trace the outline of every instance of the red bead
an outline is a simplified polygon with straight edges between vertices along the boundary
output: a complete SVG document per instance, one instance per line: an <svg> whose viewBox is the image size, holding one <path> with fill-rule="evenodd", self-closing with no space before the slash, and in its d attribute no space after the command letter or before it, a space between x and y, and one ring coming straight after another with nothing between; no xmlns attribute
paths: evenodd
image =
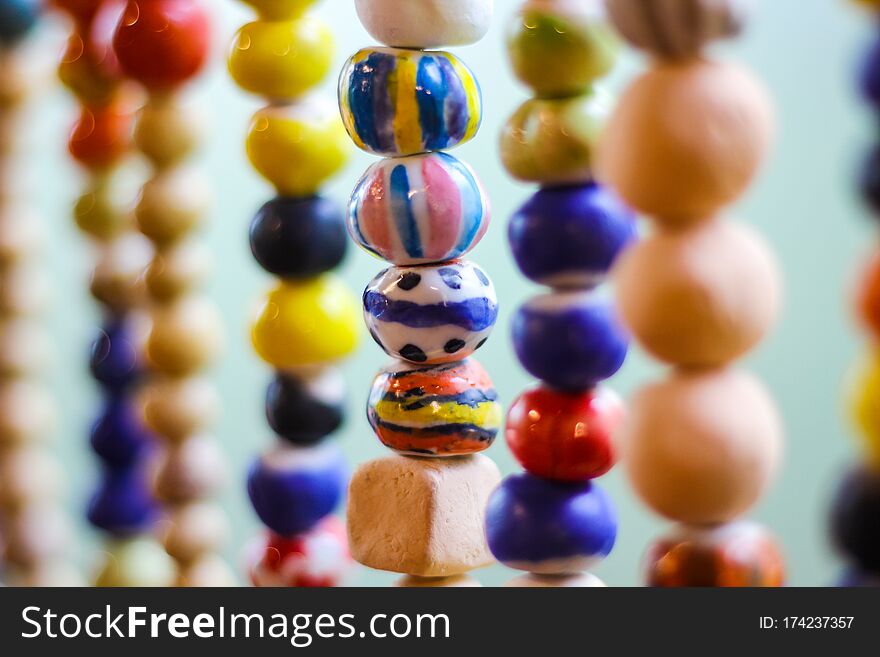
<svg viewBox="0 0 880 657"><path fill-rule="evenodd" d="M625 407L618 395L609 389L601 387L584 392L568 393L541 386L524 393L511 406L507 418L506 437L510 450L527 471L541 478L569 482L585 481L605 474L616 462L617 452L612 435L625 417Z"/></svg>
<svg viewBox="0 0 880 657"><path fill-rule="evenodd" d="M129 0L124 13L117 27L113 42L117 57L125 74L152 90L170 89L181 85L196 75L206 63L210 48L210 19L202 0Z"/></svg>
<svg viewBox="0 0 880 657"><path fill-rule="evenodd" d="M132 114L124 103L118 102L108 106L94 109L84 108L70 135L69 150L73 158L89 169L98 169L107 167L117 162L126 155L130 147L132 132Z"/></svg>
<svg viewBox="0 0 880 657"><path fill-rule="evenodd" d="M856 287L855 308L858 319L867 330L876 338L880 339L880 250L877 250L871 257L864 267L860 275L861 277Z"/></svg>

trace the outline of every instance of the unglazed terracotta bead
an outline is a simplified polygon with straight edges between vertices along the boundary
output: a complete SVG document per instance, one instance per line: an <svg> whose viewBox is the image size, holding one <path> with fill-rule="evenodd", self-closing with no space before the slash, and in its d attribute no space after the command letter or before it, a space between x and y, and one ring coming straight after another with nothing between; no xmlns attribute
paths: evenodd
<svg viewBox="0 0 880 657"><path fill-rule="evenodd" d="M317 2L317 0L244 0L242 1L251 6L257 11L261 18L269 20L282 20L297 17Z"/></svg>
<svg viewBox="0 0 880 657"><path fill-rule="evenodd" d="M691 524L725 523L746 512L764 492L779 461L782 449L782 431L779 416L763 386L750 375L728 369L674 373L663 380L642 388L631 401L628 419L620 432L623 460L633 486L644 502L658 513L673 520Z"/></svg>
<svg viewBox="0 0 880 657"><path fill-rule="evenodd" d="M738 199L754 177L769 147L773 130L773 113L767 94L751 75L735 65L697 59L679 63L667 63L656 66L636 80L623 95L613 116L605 128L598 151L597 166L600 178L612 186L630 206L667 226L682 226L711 217L721 208Z"/></svg>
<svg viewBox="0 0 880 657"><path fill-rule="evenodd" d="M95 585L99 587L166 587L172 585L176 568L171 558L159 544L148 538L119 539L108 546L105 563L96 578Z"/></svg>
<svg viewBox="0 0 880 657"><path fill-rule="evenodd" d="M836 494L832 512L832 531L836 545L844 554L862 570L869 573L880 573L880 526L876 521L880 508L880 475L876 469L867 467L853 470L842 482Z"/></svg>
<svg viewBox="0 0 880 657"><path fill-rule="evenodd" d="M44 439L52 433L56 424L56 411L53 398L49 391L39 384L20 379L0 382L0 445L26 443Z"/></svg>
<svg viewBox="0 0 880 657"><path fill-rule="evenodd" d="M769 331L777 317L781 301L780 277L772 254L758 234L748 226L728 221L713 220L683 232L660 231L640 242L624 253L613 271L619 310L623 321L641 346L660 360L684 367L718 366L734 360L753 348Z"/></svg>
<svg viewBox="0 0 880 657"><path fill-rule="evenodd" d="M367 462L358 468L350 484L347 520L351 553L356 561L371 568L422 577L444 577L462 574L492 564L483 529L483 517L490 492L501 482L498 468L491 460L481 455L439 460L390 456Z"/></svg>
<svg viewBox="0 0 880 657"><path fill-rule="evenodd" d="M316 444L336 431L342 424L345 414L345 380L340 371L334 368L327 368L316 372L277 373L267 389L265 409L268 424L279 437L294 445L307 446Z"/></svg>
<svg viewBox="0 0 880 657"><path fill-rule="evenodd" d="M204 430L214 424L220 413L220 400L216 389L208 379L194 377L179 378L160 378L150 381L143 391L141 400L145 423L155 433L172 442L179 442Z"/></svg>
<svg viewBox="0 0 880 657"><path fill-rule="evenodd" d="M41 313L47 306L52 296L50 279L45 269L36 261L30 259L18 261L6 267L0 280L0 315L16 315L31 316Z"/></svg>
<svg viewBox="0 0 880 657"><path fill-rule="evenodd" d="M96 265L92 273L89 285L92 296L102 304L120 314L142 303L144 299L143 272L151 259L153 251L149 241L139 234L129 233L108 244L100 246Z"/></svg>
<svg viewBox="0 0 880 657"><path fill-rule="evenodd" d="M187 240L169 245L156 252L146 269L144 280L148 293L153 300L161 302L170 302L200 288L210 275L213 268L213 258L210 248L199 240Z"/></svg>
<svg viewBox="0 0 880 657"><path fill-rule="evenodd" d="M205 130L205 118L197 108L190 104L180 102L175 95L153 95L141 110L134 130L134 141L139 151L144 155L158 168L167 168L184 159L193 152L201 141Z"/></svg>
<svg viewBox="0 0 880 657"><path fill-rule="evenodd" d="M493 12L493 0L409 0L404 3L393 0L355 0L355 6L361 23L376 40L387 45L404 48L423 49L447 46L458 46L472 44L483 38L489 29Z"/></svg>
<svg viewBox="0 0 880 657"><path fill-rule="evenodd" d="M62 491L63 474L60 465L51 451L43 447L27 445L18 447L9 447L0 451L0 501L5 514L35 501L57 499Z"/></svg>
<svg viewBox="0 0 880 657"><path fill-rule="evenodd" d="M157 498L164 503L173 505L192 500L210 497L222 489L227 479L227 467L223 452L213 437L199 434L171 447L162 454L153 484L153 490Z"/></svg>
<svg viewBox="0 0 880 657"><path fill-rule="evenodd" d="M507 582L504 586L510 588L594 588L607 586L604 582L594 575L586 573L571 575L541 575L529 573L515 578Z"/></svg>
<svg viewBox="0 0 880 657"><path fill-rule="evenodd" d="M399 588L473 588L482 586L478 581L466 575L458 575L447 577L433 577L429 578L425 577L405 576L395 581L392 586Z"/></svg>
<svg viewBox="0 0 880 657"><path fill-rule="evenodd" d="M167 528L164 533L163 544L168 553L179 563L190 564L204 554L221 550L229 539L231 531L226 514L217 504L209 502L199 502L181 506L172 510L167 517Z"/></svg>
<svg viewBox="0 0 880 657"><path fill-rule="evenodd" d="M190 297L182 299L169 306L157 309L153 316L153 323L146 347L147 357L153 367L161 372L174 375L190 374L206 367L216 359L223 347L223 331L222 320L215 306L204 299Z"/></svg>
<svg viewBox="0 0 880 657"><path fill-rule="evenodd" d="M38 321L17 317L11 317L0 320L0 374L10 376L29 375L44 371L47 366L53 362L53 352L54 346L52 338L44 325Z"/></svg>
<svg viewBox="0 0 880 657"><path fill-rule="evenodd" d="M135 211L135 216L141 232L153 241L161 245L172 242L191 232L201 224L210 206L211 193L210 188L201 171L194 167L184 165L159 172L144 185Z"/></svg>

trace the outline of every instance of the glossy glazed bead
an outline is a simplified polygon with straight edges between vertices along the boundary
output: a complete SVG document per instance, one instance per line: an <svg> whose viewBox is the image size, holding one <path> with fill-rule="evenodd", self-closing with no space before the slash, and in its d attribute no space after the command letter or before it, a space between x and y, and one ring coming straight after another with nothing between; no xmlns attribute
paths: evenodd
<svg viewBox="0 0 880 657"><path fill-rule="evenodd" d="M739 522L717 528L704 529L683 527L654 543L645 556L645 581L648 586L661 587L780 587L784 585L785 573L784 558L775 540L762 526L749 522Z"/></svg>
<svg viewBox="0 0 880 657"><path fill-rule="evenodd" d="M331 514L344 497L349 475L348 467L341 451L332 444L318 448L300 449L280 446L257 460L251 467L248 477L248 494L255 510L261 521L275 533L288 537L308 531L327 515Z"/></svg>
<svg viewBox="0 0 880 657"><path fill-rule="evenodd" d="M462 61L449 53L387 48L367 48L359 51L347 61L339 81L340 111L347 131L356 145L367 152L388 157L406 156L431 151L446 150L467 142L477 134L482 118L482 101L480 87L473 74Z"/></svg>
<svg viewBox="0 0 880 657"><path fill-rule="evenodd" d="M589 292L562 292L540 295L531 299L518 309L511 324L514 349L521 364L529 373L553 387L564 390L584 390L614 375L621 367L627 355L629 337L616 317L616 312L609 301Z"/></svg>
<svg viewBox="0 0 880 657"><path fill-rule="evenodd" d="M317 0L244 0L242 1L251 6L257 11L261 18L269 20L283 20L298 17L317 2Z"/></svg>
<svg viewBox="0 0 880 657"><path fill-rule="evenodd" d="M314 445L336 431L342 424L345 412L345 381L340 372L332 368L315 374L290 374L278 373L267 388L265 408L267 420L273 431L286 441L295 445L307 446Z"/></svg>
<svg viewBox="0 0 880 657"><path fill-rule="evenodd" d="M473 44L483 38L489 29L493 12L493 0L413 0L403 3L392 0L355 0L355 6L361 22L373 38L386 45L404 48L422 49Z"/></svg>
<svg viewBox="0 0 880 657"><path fill-rule="evenodd" d="M250 225L250 245L253 256L266 271L279 277L299 279L312 277L322 274L339 266L344 258L348 243L344 212L336 203L326 198L315 196L302 198L278 197L266 203L257 213Z"/></svg>
<svg viewBox="0 0 880 657"><path fill-rule="evenodd" d="M850 406L852 417L862 441L862 445L870 462L880 466L880 353L873 352L859 364L851 385Z"/></svg>
<svg viewBox="0 0 880 657"><path fill-rule="evenodd" d="M98 489L90 500L87 515L89 522L94 526L108 533L122 535L140 532L148 528L156 518L157 508L150 494L145 475L139 465L130 467L105 471Z"/></svg>
<svg viewBox="0 0 880 657"><path fill-rule="evenodd" d="M157 309L153 316L153 321L146 345L146 354L152 368L164 373L174 375L185 375L193 373L204 368L216 360L223 347L223 328L222 319L216 307L205 299L189 296L170 305Z"/></svg>
<svg viewBox="0 0 880 657"><path fill-rule="evenodd" d="M373 164L360 179L352 195L349 211L349 230L354 240L369 252L396 265L413 265L447 261L465 255L481 240L489 226L491 211L488 197L472 169L465 163L445 153L434 153L404 158L385 159Z"/></svg>
<svg viewBox="0 0 880 657"><path fill-rule="evenodd" d="M220 414L221 403L217 390L208 379L196 377L174 378L153 378L141 392L140 397L145 425L169 442L181 442L213 425Z"/></svg>
<svg viewBox="0 0 880 657"><path fill-rule="evenodd" d="M545 479L567 482L585 481L605 474L616 462L618 450L613 437L625 418L625 407L619 396L608 388L600 387L585 392L573 393L559 392L546 387L538 387L524 393L514 401L508 412L505 433L508 446L522 467L532 474Z"/></svg>
<svg viewBox="0 0 880 657"><path fill-rule="evenodd" d="M143 279L151 299L160 302L169 303L198 289L207 281L213 268L213 255L209 247L199 240L192 239L180 242L176 242L157 251L146 268Z"/></svg>
<svg viewBox="0 0 880 657"><path fill-rule="evenodd" d="M135 336L130 326L119 319L106 325L91 347L90 368L93 377L106 387L115 390L121 390L135 383L140 377L142 372L139 351Z"/></svg>
<svg viewBox="0 0 880 657"><path fill-rule="evenodd" d="M603 281L620 253L637 238L636 217L610 189L595 183L580 186L545 188L533 195L512 217L508 229L508 237L513 255L521 272L532 281L556 288L592 288Z"/></svg>
<svg viewBox="0 0 880 657"><path fill-rule="evenodd" d="M96 579L95 585L99 587L167 587L173 584L176 568L174 562L161 546L152 539L143 536L111 542L107 547L107 559Z"/></svg>
<svg viewBox="0 0 880 657"><path fill-rule="evenodd" d="M436 266L408 267L392 267L382 272L370 282L363 295L364 319L372 337L390 356L419 364L435 364L459 361L471 355L487 341L497 319L498 304L494 286L482 269L467 261L455 261Z"/></svg>
<svg viewBox="0 0 880 657"><path fill-rule="evenodd" d="M506 123L502 131L500 145L501 160L508 173L517 180L537 183L547 186L585 183L594 178L594 156L598 140L612 108L611 97L599 90L578 96L558 99L530 99L523 104Z"/></svg>
<svg viewBox="0 0 880 657"><path fill-rule="evenodd" d="M106 463L119 468L132 465L140 458L153 442L154 438L143 425L139 411L133 406L132 401L123 396L112 396L106 400L100 415L93 424L90 434L90 444L94 452Z"/></svg>
<svg viewBox="0 0 880 657"><path fill-rule="evenodd" d="M566 484L544 480L527 473L507 477L490 497L486 513L486 533L490 550L497 560L509 567L538 574L572 574L592 568L611 552L617 535L617 514L608 495L594 483Z"/></svg>
<svg viewBox="0 0 880 657"><path fill-rule="evenodd" d="M880 573L880 523L876 522L880 514L880 475L876 469L866 468L859 468L852 471L841 483L834 500L831 519L833 536L838 547L846 556L862 570L872 573Z"/></svg>
<svg viewBox="0 0 880 657"><path fill-rule="evenodd" d="M864 57L859 74L859 84L862 95L866 101L874 105L880 105L880 40L875 33L874 41Z"/></svg>
<svg viewBox="0 0 880 657"><path fill-rule="evenodd" d="M140 231L151 240L160 245L169 244L194 231L203 221L210 205L211 189L202 171L191 165L181 165L155 174L142 188L135 211L135 217Z"/></svg>
<svg viewBox="0 0 880 657"><path fill-rule="evenodd" d="M15 41L26 35L32 29L39 17L41 9L41 0L1 0L0 5L0 43L5 44Z"/></svg>
<svg viewBox="0 0 880 657"><path fill-rule="evenodd" d="M341 170L349 157L350 144L337 113L320 98L310 98L294 104L271 106L259 110L252 119L248 134L246 146L249 159L254 168L269 182L273 185L281 196L300 197L314 195L327 180Z"/></svg>
<svg viewBox="0 0 880 657"><path fill-rule="evenodd" d="M504 584L504 588L602 588L608 586L596 576L589 573L583 573L571 575L539 575L530 573L515 578Z"/></svg>
<svg viewBox="0 0 880 657"><path fill-rule="evenodd" d="M294 20L268 21L258 21L246 24L239 30L234 39L228 62L231 76L242 89L271 99L290 99L299 97L320 83L329 73L333 62L334 48L332 32L323 20L314 16L305 16Z"/></svg>
<svg viewBox="0 0 880 657"><path fill-rule="evenodd" d="M259 311L252 329L252 341L255 349L261 358L278 370L329 363L345 357L355 349L358 339L359 320L357 302L343 282L331 274L300 283L282 282L271 291Z"/></svg>
<svg viewBox="0 0 880 657"><path fill-rule="evenodd" d="M132 115L127 107L117 104L95 109L84 107L77 122L73 127L69 140L69 149L71 156L84 166L91 169L107 168L119 162L129 151L131 144Z"/></svg>

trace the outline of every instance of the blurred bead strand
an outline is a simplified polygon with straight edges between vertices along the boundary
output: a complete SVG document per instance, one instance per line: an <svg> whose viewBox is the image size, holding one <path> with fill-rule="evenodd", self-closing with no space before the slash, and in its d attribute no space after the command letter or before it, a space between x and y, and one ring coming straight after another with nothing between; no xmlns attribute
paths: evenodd
<svg viewBox="0 0 880 657"><path fill-rule="evenodd" d="M243 26L236 34L229 58L230 75L243 90L266 99L268 105L254 114L246 140L247 154L254 169L276 189L276 196L261 207L250 223L250 245L254 258L265 271L278 279L262 302L252 327L252 343L259 357L276 371L266 393L265 414L277 440L251 466L247 484L253 508L268 531L249 546L247 566L252 583L259 587L322 587L339 585L351 564L344 526L333 513L344 498L349 472L342 450L330 439L344 421L345 385L337 364L354 351L357 341L357 307L353 295L332 271L342 263L347 247L344 213L337 203L319 193L322 185L344 167L351 150L333 103L313 91L331 72L334 50L330 26L311 10L314 0L244 0L257 11L258 19Z"/></svg>
<svg viewBox="0 0 880 657"><path fill-rule="evenodd" d="M134 138L138 149L152 167L152 174L141 190L135 212L138 228L152 242L154 253L144 276L151 322L146 344L148 378L141 392L145 422L163 444L153 477L153 493L164 506L162 529L164 547L176 564L175 585L185 587L229 586L235 583L234 575L219 554L230 537L228 518L215 498L225 483L227 468L223 453L210 431L219 409L218 395L204 373L219 357L224 335L220 314L201 290L210 272L210 254L194 234L204 222L210 206L210 190L202 171L190 161L201 140L202 118L183 98L184 88L201 72L210 54L210 12L203 0L127 0L113 38L113 48L123 74L145 91L147 98L138 115Z"/></svg>
<svg viewBox="0 0 880 657"><path fill-rule="evenodd" d="M781 586L784 576L784 560L773 538L760 526L740 519L763 495L782 457L782 425L773 400L759 380L733 365L764 338L776 320L781 300L780 277L774 257L760 235L750 227L727 219L725 208L742 196L757 172L772 142L773 112L766 90L739 65L713 60L707 51L712 41L739 33L746 19L745 0L605 0L612 20L627 41L651 55L650 69L635 80L623 94L599 144L597 164L599 175L633 208L651 220L651 233L621 256L612 273L622 320L646 352L674 368L664 378L641 388L632 399L620 436L624 463L636 492L653 511L680 524L648 550L644 581L651 586Z"/></svg>
<svg viewBox="0 0 880 657"><path fill-rule="evenodd" d="M368 32L386 47L364 47L346 62L339 81L339 101L344 125L357 147L384 158L370 167L357 184L350 201L348 223L352 238L372 255L392 263L369 283L363 295L364 316L372 338L394 360L375 377L368 400L368 420L382 444L398 454L361 464L354 475L349 491L348 528L353 557L367 567L404 574L397 586L478 586L466 573L492 563L481 522L489 494L501 479L496 464L481 453L495 441L502 412L491 378L471 355L487 341L497 319L498 305L493 284L481 267L462 258L484 237L490 221L489 198L471 167L446 152L474 138L482 120L482 95L474 74L455 54L427 48L473 44L484 37L494 12L492 0L415 0L405 3L388 0L355 0L355 9Z"/></svg>

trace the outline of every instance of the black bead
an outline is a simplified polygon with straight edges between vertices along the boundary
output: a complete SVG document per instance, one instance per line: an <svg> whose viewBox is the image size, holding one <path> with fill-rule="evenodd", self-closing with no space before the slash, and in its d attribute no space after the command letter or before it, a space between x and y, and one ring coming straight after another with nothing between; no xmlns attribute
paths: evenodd
<svg viewBox="0 0 880 657"><path fill-rule="evenodd" d="M348 239L343 212L332 200L316 196L302 198L278 197L265 204L257 213L250 226L250 242L253 256L266 271L279 277L296 279L312 277L336 268L344 258L348 243Z"/></svg>
<svg viewBox="0 0 880 657"><path fill-rule="evenodd" d="M837 544L861 570L871 573L880 574L880 509L880 473L866 468L860 468L851 472L841 484L836 495L832 512L832 531Z"/></svg>
<svg viewBox="0 0 880 657"><path fill-rule="evenodd" d="M326 398L320 398L307 384L293 376L279 373L268 387L266 398L266 414L268 422L274 432L287 441L296 445L307 446L316 444L340 427L344 418L344 400L335 398L331 395Z"/></svg>
<svg viewBox="0 0 880 657"><path fill-rule="evenodd" d="M863 163L859 178L859 183L862 195L865 202L875 213L880 214L880 147L874 147L868 154Z"/></svg>

